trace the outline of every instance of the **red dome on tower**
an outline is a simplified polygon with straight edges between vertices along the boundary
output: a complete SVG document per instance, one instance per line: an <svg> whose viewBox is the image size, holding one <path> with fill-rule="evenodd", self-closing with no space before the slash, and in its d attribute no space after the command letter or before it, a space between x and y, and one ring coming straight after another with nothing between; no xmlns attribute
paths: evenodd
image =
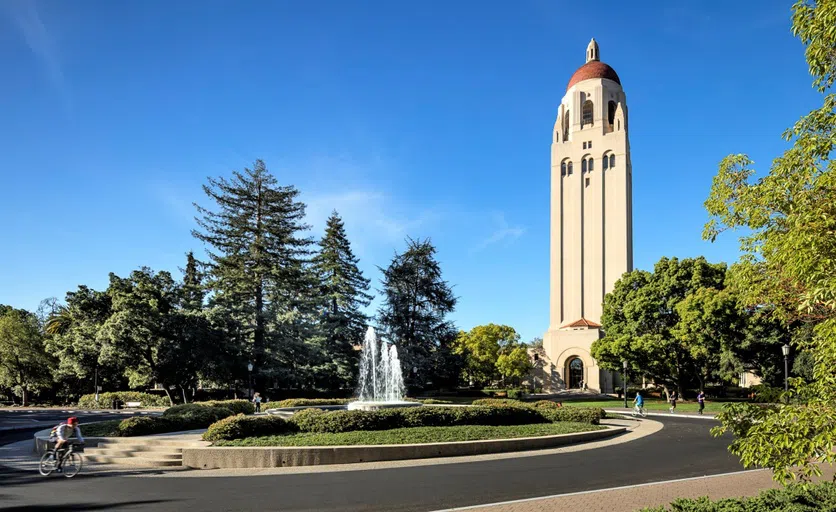
<svg viewBox="0 0 836 512"><path fill-rule="evenodd" d="M616 71L610 66L602 62L595 60L591 60L577 69L570 79L567 86L567 91L574 85L584 80L597 78L608 79L614 81L620 85L621 83Z"/></svg>

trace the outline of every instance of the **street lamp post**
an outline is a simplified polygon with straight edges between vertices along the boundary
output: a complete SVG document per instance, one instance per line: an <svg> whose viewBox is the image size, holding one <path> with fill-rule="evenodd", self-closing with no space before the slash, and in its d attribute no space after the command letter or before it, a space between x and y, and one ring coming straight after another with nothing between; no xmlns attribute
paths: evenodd
<svg viewBox="0 0 836 512"><path fill-rule="evenodd" d="M252 383L252 375L253 365L250 361L247 366L249 378L249 392L248 396L251 398L253 394Z"/></svg>
<svg viewBox="0 0 836 512"><path fill-rule="evenodd" d="M781 347L784 358L785 379L784 380L785 387L785 391L788 391L788 356L790 351L790 347L787 343Z"/></svg>
<svg viewBox="0 0 836 512"><path fill-rule="evenodd" d="M627 370L628 364L626 360L623 360L623 380L622 387L624 402L624 406L625 410L628 407L627 402Z"/></svg>

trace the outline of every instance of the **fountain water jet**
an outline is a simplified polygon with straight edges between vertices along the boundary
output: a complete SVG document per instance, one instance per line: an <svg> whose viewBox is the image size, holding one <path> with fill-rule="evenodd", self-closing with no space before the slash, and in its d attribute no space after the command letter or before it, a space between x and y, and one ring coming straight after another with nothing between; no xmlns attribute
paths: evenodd
<svg viewBox="0 0 836 512"><path fill-rule="evenodd" d="M365 335L361 356L359 383L359 400L346 405L349 410L371 410L383 408L419 406L418 402L403 401L405 389L400 361L398 357L397 347L393 344L379 341L373 328L369 327Z"/></svg>

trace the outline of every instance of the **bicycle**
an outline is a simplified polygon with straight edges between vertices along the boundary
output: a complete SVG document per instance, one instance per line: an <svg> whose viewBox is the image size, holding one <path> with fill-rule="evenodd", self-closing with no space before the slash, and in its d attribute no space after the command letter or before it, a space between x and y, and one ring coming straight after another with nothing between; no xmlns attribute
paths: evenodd
<svg viewBox="0 0 836 512"><path fill-rule="evenodd" d="M645 417L647 416L647 412L644 406L639 407L640 406L634 406L632 412L632 416L635 417L640 415L641 417Z"/></svg>
<svg viewBox="0 0 836 512"><path fill-rule="evenodd" d="M79 452L83 451L83 443L72 443L64 453L60 460L60 471L65 477L70 478L76 476L83 466L83 458ZM44 476L48 476L55 471L58 470L59 462L56 458L56 452L54 448L46 451L40 460L39 467L40 474Z"/></svg>

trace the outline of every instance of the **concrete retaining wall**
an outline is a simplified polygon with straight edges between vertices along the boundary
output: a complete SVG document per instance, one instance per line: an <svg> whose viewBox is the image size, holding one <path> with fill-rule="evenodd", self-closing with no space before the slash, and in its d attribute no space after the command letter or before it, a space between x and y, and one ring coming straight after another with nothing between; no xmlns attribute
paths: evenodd
<svg viewBox="0 0 836 512"><path fill-rule="evenodd" d="M460 456L543 449L596 440L620 434L627 430L623 427L607 427L606 429L579 433L527 438L423 444L303 447L225 447L183 448L183 466L199 469L241 468L262 468L353 463Z"/></svg>

